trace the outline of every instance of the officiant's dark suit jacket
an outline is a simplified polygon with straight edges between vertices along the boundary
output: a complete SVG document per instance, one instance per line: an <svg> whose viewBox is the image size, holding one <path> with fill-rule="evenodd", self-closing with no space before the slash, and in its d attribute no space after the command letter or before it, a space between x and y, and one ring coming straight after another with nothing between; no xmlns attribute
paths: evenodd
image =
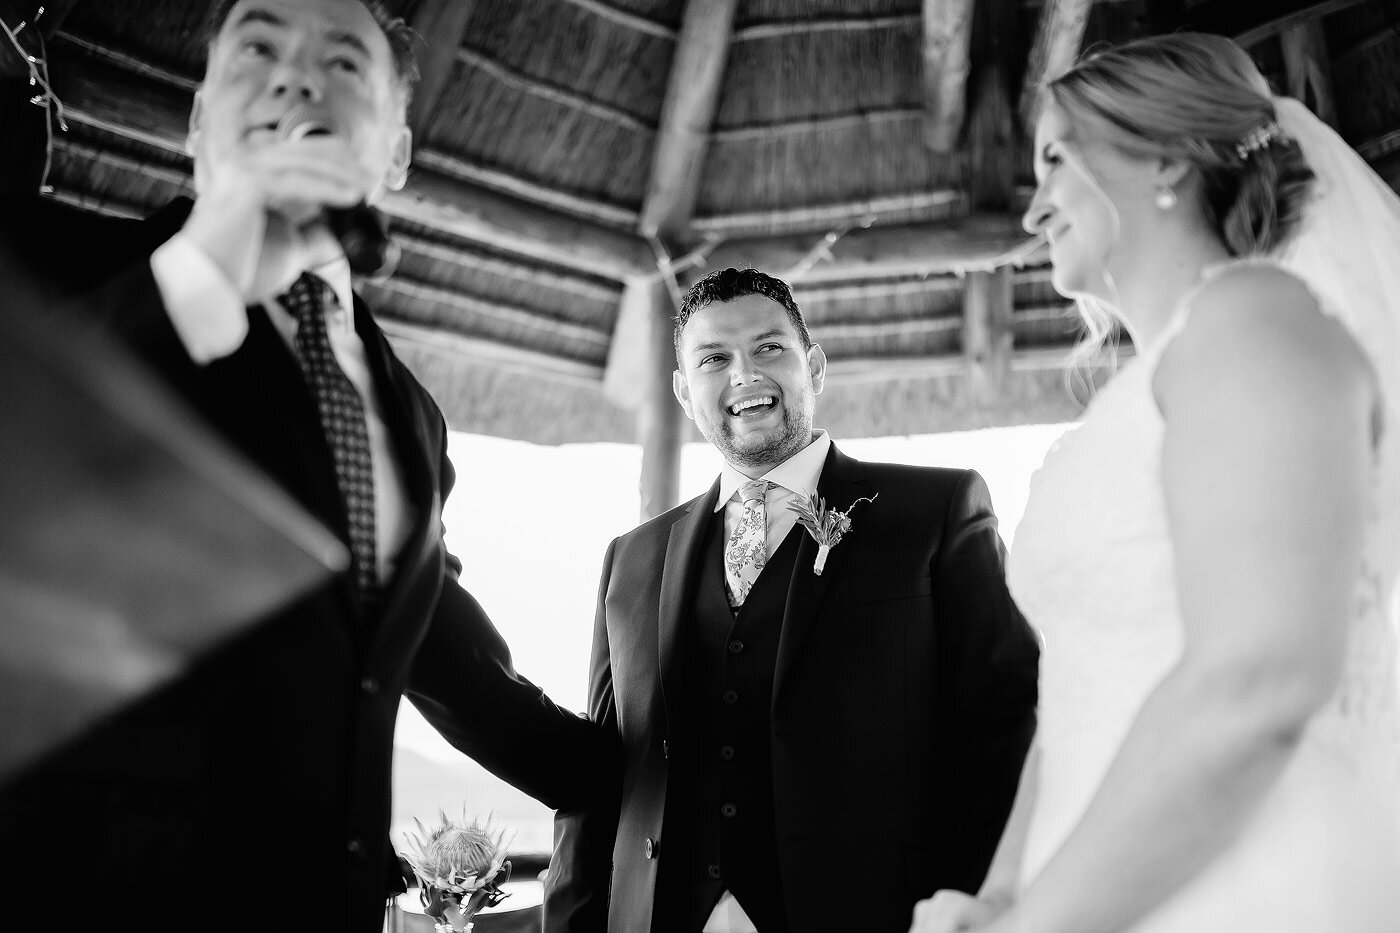
<svg viewBox="0 0 1400 933"><path fill-rule="evenodd" d="M976 472L860 462L832 447L819 480L819 493L836 509L873 495L852 512L853 528L830 553L821 576L812 571L818 547L802 526L783 608L766 728L771 788L753 799L770 808L778 873L748 882L749 891L775 891L793 933L840 928L872 933L907 933L915 902L941 888L977 891L1004 826L1034 730L1039 653L1036 638L1008 594L1003 573L1004 552L986 487ZM687 912L665 901L711 870L668 829L667 797L695 771L739 765L745 748L688 748L686 671L697 645L692 616L703 581L704 548L716 543L718 481L708 492L615 540L607 555L598 602L591 665L591 714L621 735L626 775L609 805L559 814L545 913L546 933L699 933L675 919ZM718 820L735 827L755 808L725 806ZM762 573L775 572L780 548ZM751 853L730 853L740 863Z"/></svg>
<svg viewBox="0 0 1400 933"><path fill-rule="evenodd" d="M141 918L144 929L341 930L366 933L381 930L385 894L398 872L389 844L392 739L400 697L405 694L453 744L497 774L553 807L579 803L616 757L615 739L578 715L560 708L514 670L507 647L474 599L458 584L459 562L444 548L440 509L453 483L443 418L431 398L396 358L365 306L357 300L354 315L406 479L415 524L377 618L356 618L347 573L207 656L176 683L114 716L0 790L0 927L28 909L51 914L62 899L109 919ZM0 215L11 246L54 305L81 296L89 309L75 318L55 314L55 327L101 326L120 336L214 427L345 541L346 521L327 444L295 358L260 309L250 309L250 334L236 353L202 367L193 364L172 327L149 268L148 255L180 227L190 205L176 203L143 224L98 218L35 202L16 202ZM112 548L139 547L141 542L120 540Z"/></svg>

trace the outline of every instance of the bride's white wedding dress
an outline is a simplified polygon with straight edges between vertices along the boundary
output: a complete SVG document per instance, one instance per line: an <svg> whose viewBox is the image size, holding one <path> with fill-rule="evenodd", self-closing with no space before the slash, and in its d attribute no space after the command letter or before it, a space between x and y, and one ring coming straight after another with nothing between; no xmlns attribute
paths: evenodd
<svg viewBox="0 0 1400 933"><path fill-rule="evenodd" d="M1022 881L1032 880L1082 816L1143 701L1179 657L1183 638L1161 476L1162 419L1150 388L1157 360L1188 314L1186 300L1168 332L1129 363L1096 397L1081 424L1056 443L1032 482L1028 505L1015 537L1007 570L1013 594L1030 621L1043 632L1039 790L1024 855ZM1183 890L1136 927L1132 933L1287 933L1375 933L1400 930L1400 776L1396 771L1397 721L1395 640L1389 602L1395 581L1394 542L1400 541L1400 517L1377 495L1370 513L1365 558L1350 619L1345 669L1336 694L1310 725L1284 774L1258 805L1238 839ZM1375 463L1376 477L1400 468L1388 453Z"/></svg>

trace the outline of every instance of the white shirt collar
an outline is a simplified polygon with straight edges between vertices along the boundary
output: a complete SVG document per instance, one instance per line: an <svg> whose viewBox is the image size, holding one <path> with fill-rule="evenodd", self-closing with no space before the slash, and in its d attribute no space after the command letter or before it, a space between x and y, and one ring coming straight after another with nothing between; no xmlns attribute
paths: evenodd
<svg viewBox="0 0 1400 933"><path fill-rule="evenodd" d="M810 498L816 491L819 478L831 446L829 435L823 430L818 430L810 444L757 479L763 479L782 487L805 499ZM719 494L715 507L716 513L724 508L740 487L753 479L726 463L721 471Z"/></svg>
<svg viewBox="0 0 1400 933"><path fill-rule="evenodd" d="M306 270L322 279L330 286L336 297L339 307L328 311L326 316L328 331L335 332L353 333L354 329L354 297L352 275L348 260L343 255ZM275 308L291 321L292 317L278 301L268 301L264 306L270 309Z"/></svg>
<svg viewBox="0 0 1400 933"><path fill-rule="evenodd" d="M347 258L342 255L308 270L327 282L334 292L341 308L345 313L345 317L353 330L353 316L354 298L351 269Z"/></svg>

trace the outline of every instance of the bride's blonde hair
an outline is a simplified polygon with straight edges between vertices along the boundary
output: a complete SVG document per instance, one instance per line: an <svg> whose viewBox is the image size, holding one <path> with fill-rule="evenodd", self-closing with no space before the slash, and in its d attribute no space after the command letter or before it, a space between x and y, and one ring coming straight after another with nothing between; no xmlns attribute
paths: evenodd
<svg viewBox="0 0 1400 933"><path fill-rule="evenodd" d="M1068 116L1074 137L1097 139L1135 157L1180 159L1190 164L1201 177L1205 215L1234 256L1253 256L1274 253L1294 231L1312 188L1313 176L1296 142L1274 133L1264 145L1248 146L1277 125L1270 87L1248 54L1232 40L1216 35L1184 32L1140 39L1087 54L1080 62L1047 84L1043 93ZM1089 328L1092 351L1113 327L1105 309L1092 302L1080 302Z"/></svg>

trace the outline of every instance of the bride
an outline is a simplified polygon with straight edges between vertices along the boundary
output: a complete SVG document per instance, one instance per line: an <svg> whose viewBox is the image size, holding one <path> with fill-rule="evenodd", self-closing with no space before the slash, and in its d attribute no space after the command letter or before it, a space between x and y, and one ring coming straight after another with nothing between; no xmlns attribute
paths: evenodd
<svg viewBox="0 0 1400 933"><path fill-rule="evenodd" d="M1340 139L1296 101L1274 98L1246 53L1221 37L1183 33L1141 40L1090 56L1050 85L1036 136L1037 189L1025 223L1050 239L1056 289L1081 301L1093 335L1102 340L1115 318L1130 332L1138 355L1096 398L1082 423L1053 448L1035 479L1008 567L1014 595L1044 635L1038 764L1028 765L1011 821L980 897L945 890L916 908L913 931L985 930L1000 933L1286 933L1365 933L1400 930L1400 792L1393 618L1400 535L1400 202Z"/></svg>

